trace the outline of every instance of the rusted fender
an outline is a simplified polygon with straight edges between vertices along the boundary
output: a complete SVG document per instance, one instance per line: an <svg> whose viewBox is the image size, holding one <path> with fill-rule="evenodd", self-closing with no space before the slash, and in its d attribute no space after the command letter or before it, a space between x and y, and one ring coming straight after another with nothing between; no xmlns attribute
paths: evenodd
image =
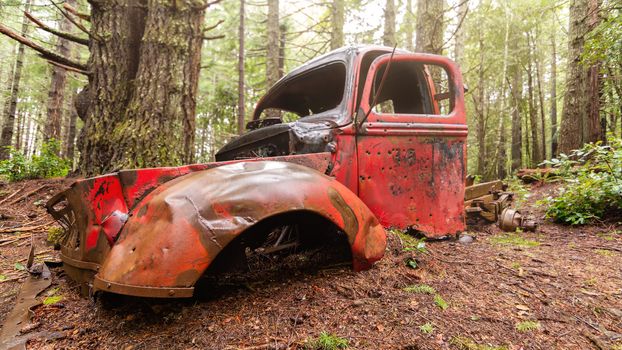
<svg viewBox="0 0 622 350"><path fill-rule="evenodd" d="M352 192L334 179L307 167L287 162L258 161L232 164L189 174L166 183L159 187L142 200L132 212L116 243L103 263L94 281L95 289L130 295L164 297L182 297L192 295L193 285L219 253L236 237L258 222L274 215L296 211L311 211L329 219L346 233L351 247L354 270L370 269L371 265L383 256L386 245L386 233L368 207Z"/></svg>

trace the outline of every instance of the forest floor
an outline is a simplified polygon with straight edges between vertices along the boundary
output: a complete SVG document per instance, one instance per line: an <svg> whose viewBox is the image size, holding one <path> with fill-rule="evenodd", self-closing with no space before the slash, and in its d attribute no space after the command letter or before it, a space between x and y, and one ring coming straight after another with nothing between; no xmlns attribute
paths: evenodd
<svg viewBox="0 0 622 350"><path fill-rule="evenodd" d="M413 252L403 248L406 237L390 233L386 256L370 271L354 273L346 266L285 274L263 281L221 288L208 296L186 300L157 300L107 297L95 300L81 297L77 286L59 268L52 268L52 285L38 296L41 300L53 296L63 298L55 304L35 306L31 323L23 326L24 335L33 332L47 336L29 339L27 349L303 349L307 341L327 332L348 340L351 349L622 349L622 224L602 224L572 228L555 224L543 219L542 208L537 207L536 200L550 194L556 185L547 184L532 187L523 206L537 217L540 225L535 233L504 234L491 224L469 232L476 238L470 245L453 240L426 242L426 252ZM71 180L35 180L4 185L0 190L0 323L12 308L27 273L21 269L29 250L30 234L34 234L38 245L36 259L58 259L57 252L44 243L48 228L54 224L41 205L48 197L69 184ZM418 268L412 270L404 261L416 257Z"/></svg>

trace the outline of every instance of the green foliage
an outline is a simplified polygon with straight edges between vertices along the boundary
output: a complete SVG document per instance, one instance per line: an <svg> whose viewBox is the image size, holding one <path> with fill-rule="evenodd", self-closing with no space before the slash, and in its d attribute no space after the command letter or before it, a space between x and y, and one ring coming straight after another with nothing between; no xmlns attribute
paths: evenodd
<svg viewBox="0 0 622 350"><path fill-rule="evenodd" d="M36 179L66 176L70 168L70 162L58 156L60 148L60 142L56 140L51 140L41 146L41 151L39 155L34 155L29 159L22 154L22 152L12 147L9 147L10 159L6 160L0 162L0 176L5 176L10 182L28 179Z"/></svg>
<svg viewBox="0 0 622 350"><path fill-rule="evenodd" d="M429 334L433 332L435 328L434 327L432 323L428 322L420 326L419 327L420 331L425 334Z"/></svg>
<svg viewBox="0 0 622 350"><path fill-rule="evenodd" d="M449 308L449 304L443 299L441 295L437 294L434 297L434 301L435 305L439 307L440 309L445 310Z"/></svg>
<svg viewBox="0 0 622 350"><path fill-rule="evenodd" d="M349 345L349 341L348 340L326 332L322 332L317 338L309 339L305 345L305 349L310 350L328 350L347 349Z"/></svg>
<svg viewBox="0 0 622 350"><path fill-rule="evenodd" d="M55 226L53 226L48 229L47 241L53 244L61 243L60 242L60 241L64 233L64 231L61 227Z"/></svg>
<svg viewBox="0 0 622 350"><path fill-rule="evenodd" d="M532 331L537 330L540 328L540 323L536 321L524 321L517 324L516 325L516 330L520 332L528 332Z"/></svg>
<svg viewBox="0 0 622 350"><path fill-rule="evenodd" d="M0 282L5 281L7 278L5 275L1 274L0 275Z"/></svg>
<svg viewBox="0 0 622 350"><path fill-rule="evenodd" d="M59 295L54 295L56 296L52 296L46 297L43 301L43 305L50 305L55 304L59 302L63 299L63 297Z"/></svg>
<svg viewBox="0 0 622 350"><path fill-rule="evenodd" d="M502 245L507 245L521 247L526 248L538 246L541 244L536 241L527 239L520 235L520 233L508 233L506 234L498 235L490 237L489 239L492 243Z"/></svg>
<svg viewBox="0 0 622 350"><path fill-rule="evenodd" d="M404 291L413 293L422 294L436 294L436 290L432 287L428 285L424 284L418 284L414 285L408 286L404 288Z"/></svg>
<svg viewBox="0 0 622 350"><path fill-rule="evenodd" d="M404 252L414 251L422 253L427 253L425 241L425 237L419 239L401 230L394 229L390 231L390 232L398 236L402 244Z"/></svg>
<svg viewBox="0 0 622 350"><path fill-rule="evenodd" d="M14 264L14 267L16 270L23 271L27 268L21 263L18 262Z"/></svg>
<svg viewBox="0 0 622 350"><path fill-rule="evenodd" d="M601 218L610 210L622 210L622 138L609 137L607 146L600 142L587 144L581 149L573 151L570 155L561 154L560 158L545 162L559 169L560 175L566 183L559 191L558 196L547 198L541 202L548 206L546 215L558 222L573 225L582 225Z"/></svg>

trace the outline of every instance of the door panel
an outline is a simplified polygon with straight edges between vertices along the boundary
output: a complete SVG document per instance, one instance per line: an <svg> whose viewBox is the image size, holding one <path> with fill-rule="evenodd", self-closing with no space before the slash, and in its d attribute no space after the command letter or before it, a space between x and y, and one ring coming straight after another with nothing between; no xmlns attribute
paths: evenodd
<svg viewBox="0 0 622 350"><path fill-rule="evenodd" d="M464 202L467 127L464 112L462 81L457 67L449 60L440 56L421 54L403 54L392 57L388 55L379 57L372 63L363 94L360 112L357 116L357 144L359 179L359 195L385 227L410 228L420 231L428 237L442 237L465 231ZM441 93L450 98L451 112L446 115L440 115L437 103L439 97L424 64L436 64L446 70L449 77L449 93ZM392 101L392 110L388 112L380 107L369 109L383 101Z"/></svg>

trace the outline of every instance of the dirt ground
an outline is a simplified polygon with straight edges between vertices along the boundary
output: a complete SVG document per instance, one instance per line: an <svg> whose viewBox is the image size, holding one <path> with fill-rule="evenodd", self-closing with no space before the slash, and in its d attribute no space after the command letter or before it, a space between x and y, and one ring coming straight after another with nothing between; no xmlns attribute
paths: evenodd
<svg viewBox="0 0 622 350"><path fill-rule="evenodd" d="M324 268L316 271L282 274L268 280L218 288L205 295L187 300L153 300L107 296L96 300L81 297L77 286L64 275L60 267L52 269L52 285L38 297L58 302L35 307L32 321L22 329L22 333L39 332L47 336L28 340L27 349L298 349L324 331L345 339L351 349L622 349L622 225L612 223L572 228L546 222L536 201L554 191L554 185L543 185L531 189L524 208L533 212L541 225L535 233L504 234L491 224L468 233L476 238L471 244L464 244L454 240L426 242L425 252L405 248L412 243L408 236L391 233L385 258L369 271L354 274L347 266ZM38 243L36 260L58 260L57 253L44 240L52 223L41 205L44 201L71 181L60 179L9 184L0 187L0 323L13 306L21 284L27 276L19 264L25 264L32 233ZM406 262L414 258L417 262L417 269L407 266Z"/></svg>

